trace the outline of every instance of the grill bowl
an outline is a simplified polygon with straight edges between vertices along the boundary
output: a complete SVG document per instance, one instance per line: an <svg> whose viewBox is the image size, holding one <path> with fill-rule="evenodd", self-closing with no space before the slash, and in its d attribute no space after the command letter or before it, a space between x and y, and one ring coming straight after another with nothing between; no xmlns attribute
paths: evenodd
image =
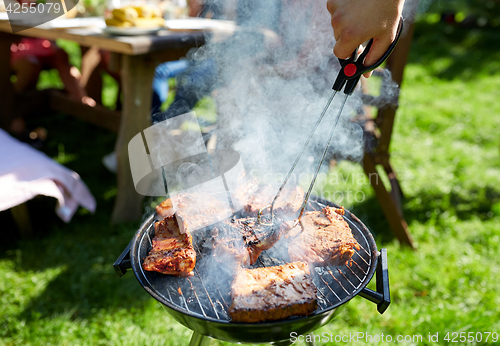
<svg viewBox="0 0 500 346"><path fill-rule="evenodd" d="M364 224L354 215L346 210L344 218L351 228L353 235L361 246L361 250L354 253L351 265L333 266L311 269L311 275L318 290L318 309L307 317L291 317L282 321L258 323L236 323L231 321L227 312L230 302L230 282L217 282L213 279L218 274L203 272L204 260L203 249L194 245L197 252L197 264L192 277L184 278L169 276L142 270L142 263L151 248L151 240L154 236L154 224L157 215L151 215L140 227L129 245L129 254L126 249L115 264L115 269L123 274L125 261L125 267L129 264L125 258L130 255L130 266L142 287L154 298L159 301L176 320L188 328L200 334L231 342L242 342L257 343L290 340L290 333L305 334L317 329L331 321L345 306L347 302L358 294L377 303L384 299L378 299L381 294L364 288L372 278L376 269L379 255L373 236ZM286 256L281 256L270 249L262 253L256 266L268 266L286 263ZM312 197L309 202L307 210L320 210L325 206L339 207L335 204L322 198Z"/></svg>

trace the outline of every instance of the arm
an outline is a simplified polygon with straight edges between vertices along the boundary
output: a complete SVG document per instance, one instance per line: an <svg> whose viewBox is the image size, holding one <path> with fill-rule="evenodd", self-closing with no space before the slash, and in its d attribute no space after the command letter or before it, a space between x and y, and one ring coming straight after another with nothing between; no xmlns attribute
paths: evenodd
<svg viewBox="0 0 500 346"><path fill-rule="evenodd" d="M188 13L189 17L198 17L200 14L203 8L203 0L189 0L188 3Z"/></svg>
<svg viewBox="0 0 500 346"><path fill-rule="evenodd" d="M334 53L338 58L345 59L361 44L373 38L373 44L365 60L365 65L368 66L376 62L385 52L395 38L397 33L397 29L405 0L327 0L327 8L331 15L331 24L334 30L334 36L337 41L334 48Z"/></svg>

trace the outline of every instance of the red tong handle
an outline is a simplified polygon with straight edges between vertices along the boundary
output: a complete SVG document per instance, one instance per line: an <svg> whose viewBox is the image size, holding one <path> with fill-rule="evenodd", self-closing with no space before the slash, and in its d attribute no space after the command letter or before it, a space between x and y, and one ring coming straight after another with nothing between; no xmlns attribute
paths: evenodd
<svg viewBox="0 0 500 346"><path fill-rule="evenodd" d="M373 42L372 38L361 54L358 57L358 48L353 52L349 58L345 59L338 59L341 65L341 68L333 86L333 89L337 91L341 91L345 84L344 93L348 95L352 94L362 74L372 71L383 63L387 59L394 49L400 37L403 27L403 18L401 17L398 27L398 31L395 39L380 59L375 63L369 66L363 66L364 60L370 49Z"/></svg>

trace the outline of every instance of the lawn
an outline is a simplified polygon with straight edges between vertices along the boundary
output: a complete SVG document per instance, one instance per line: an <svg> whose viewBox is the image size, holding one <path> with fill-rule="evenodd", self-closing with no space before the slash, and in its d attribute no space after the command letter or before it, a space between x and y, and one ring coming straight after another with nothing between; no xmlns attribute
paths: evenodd
<svg viewBox="0 0 500 346"><path fill-rule="evenodd" d="M343 201L375 234L378 246L388 249L392 304L384 315L379 315L375 305L359 297L354 298L336 320L315 333L335 337L363 333L373 338L351 344L386 344L375 340L377 336L407 336L408 345L455 344L452 332L457 332L458 344L499 344L500 324L499 265L500 251L500 103L497 98L500 85L500 37L496 28L466 29L437 22L422 20L417 23L415 38L406 72L391 146L392 162L399 176L405 196L403 209L418 251L402 248L392 236L368 182L356 180L323 185L322 189L360 191L365 197L362 202ZM161 306L141 288L131 273L118 279L111 265L125 247L140 223L108 224L116 192L115 177L101 165L101 158L113 150L115 135L60 114L42 120L49 133L49 139L43 150L50 156L79 173L97 199L97 212L93 216L81 209L69 224L63 224L54 214L55 201L38 197L29 204L32 219L37 229L33 237L24 240L20 237L8 213L0 213L3 237L0 247L0 345L187 345L191 332L169 317ZM359 165L343 161L329 174L360 175L362 171ZM473 337L474 341L460 342L460 334ZM113 84L109 81L108 100L113 100ZM199 109L206 112L210 101L206 99ZM51 86L53 76L44 76L44 82ZM316 344L332 345L338 343L323 340ZM224 342L212 341L211 345L228 345Z"/></svg>

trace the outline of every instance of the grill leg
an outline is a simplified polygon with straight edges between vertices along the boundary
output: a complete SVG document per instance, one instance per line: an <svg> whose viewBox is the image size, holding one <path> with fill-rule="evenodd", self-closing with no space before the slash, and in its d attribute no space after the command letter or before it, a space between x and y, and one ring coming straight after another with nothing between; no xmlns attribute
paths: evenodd
<svg viewBox="0 0 500 346"><path fill-rule="evenodd" d="M275 342L271 344L274 346L287 346L292 345L292 342L289 340L283 340L285 341ZM310 333L309 335L311 335L311 341L304 341L307 346L315 346L314 338L314 334Z"/></svg>
<svg viewBox="0 0 500 346"><path fill-rule="evenodd" d="M189 345L190 346L209 346L210 342L210 338L204 335L200 334L196 332L193 332Z"/></svg>
<svg viewBox="0 0 500 346"><path fill-rule="evenodd" d="M310 341L308 341L306 340L305 342L307 346L315 346L314 335L313 333L308 334L312 337L311 338Z"/></svg>

